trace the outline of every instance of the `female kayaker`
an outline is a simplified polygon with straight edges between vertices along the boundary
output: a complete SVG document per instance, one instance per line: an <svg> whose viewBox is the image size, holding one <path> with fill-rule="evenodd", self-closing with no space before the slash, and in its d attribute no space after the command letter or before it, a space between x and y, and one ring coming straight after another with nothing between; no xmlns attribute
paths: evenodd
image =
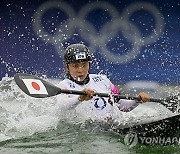
<svg viewBox="0 0 180 154"><path fill-rule="evenodd" d="M88 95L71 95L73 94L65 95L62 94L58 96L59 100L66 100L60 103L63 104L65 110L75 109L80 110L87 114L91 115L95 115L97 117L101 119L107 119L112 116L113 108L115 107L122 111L130 111L136 107L139 103L143 103L149 101L149 97L146 93L142 92L138 94L140 101L132 100L120 99L120 100L109 98L94 96L95 92L101 93L118 94L118 90L111 82L106 75L98 74L90 74L89 72L91 64L92 58L88 48L82 44L72 44L66 48L64 56L64 61L66 73L64 80L60 82L59 87L63 89L76 90L84 91Z"/></svg>

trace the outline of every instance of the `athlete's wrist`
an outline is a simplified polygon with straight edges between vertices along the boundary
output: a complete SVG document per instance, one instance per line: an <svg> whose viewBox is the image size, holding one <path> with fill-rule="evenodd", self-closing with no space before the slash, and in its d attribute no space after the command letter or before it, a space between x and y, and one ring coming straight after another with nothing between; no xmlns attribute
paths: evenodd
<svg viewBox="0 0 180 154"><path fill-rule="evenodd" d="M82 102L83 101L81 97L79 95L78 100L78 101Z"/></svg>

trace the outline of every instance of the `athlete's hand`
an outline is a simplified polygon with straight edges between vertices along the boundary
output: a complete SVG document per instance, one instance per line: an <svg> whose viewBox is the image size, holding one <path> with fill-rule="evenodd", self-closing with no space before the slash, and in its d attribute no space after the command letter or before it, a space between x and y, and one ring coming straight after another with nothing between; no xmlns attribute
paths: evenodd
<svg viewBox="0 0 180 154"><path fill-rule="evenodd" d="M139 96L141 100L139 101L143 102L141 103L148 102L150 99L149 95L144 92L140 92L138 95L138 98Z"/></svg>
<svg viewBox="0 0 180 154"><path fill-rule="evenodd" d="M93 98L94 92L95 91L89 88L87 88L83 89L83 91L88 94L86 95L80 95L78 98L79 101L87 101Z"/></svg>

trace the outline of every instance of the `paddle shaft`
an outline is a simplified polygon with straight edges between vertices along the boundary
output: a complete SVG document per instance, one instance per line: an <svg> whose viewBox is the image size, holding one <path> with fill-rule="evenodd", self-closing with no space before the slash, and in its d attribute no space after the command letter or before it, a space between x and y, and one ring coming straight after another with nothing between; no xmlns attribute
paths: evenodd
<svg viewBox="0 0 180 154"><path fill-rule="evenodd" d="M59 93L58 94L62 93L67 94L81 95L87 95L87 93L83 91L72 90L60 89ZM106 93L94 93L94 96L105 97L109 97L110 95Z"/></svg>
<svg viewBox="0 0 180 154"><path fill-rule="evenodd" d="M82 95L88 95L85 93L87 92L74 90L60 89L59 93L56 94L58 94L62 93L67 94ZM120 95L112 95L114 97L118 97L120 99L124 99L137 100L141 100L139 99L141 98L132 96ZM105 97L110 97L111 95L106 93L96 93L95 91L94 96ZM150 100L148 101L153 102L157 102L161 103L167 100L163 99L150 98Z"/></svg>
<svg viewBox="0 0 180 154"><path fill-rule="evenodd" d="M73 90L59 89L59 92L57 94L63 93L66 94L83 95L87 95L86 92L82 91ZM169 100L167 99L163 99L151 98L150 97L149 102L156 102L161 104L168 108L170 109L169 110L174 112L174 110L169 108L169 107L167 103L165 102ZM112 94L112 96L119 99L123 99L134 100L141 101L140 97L129 96L125 95L114 95ZM94 96L105 97L110 97L111 95L111 94L103 93L94 93Z"/></svg>

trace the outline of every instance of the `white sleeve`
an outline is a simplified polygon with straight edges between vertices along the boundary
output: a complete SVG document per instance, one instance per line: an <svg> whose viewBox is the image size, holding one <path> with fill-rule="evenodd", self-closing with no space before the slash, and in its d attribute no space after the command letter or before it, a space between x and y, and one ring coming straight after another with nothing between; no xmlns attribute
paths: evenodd
<svg viewBox="0 0 180 154"><path fill-rule="evenodd" d="M70 110L75 108L81 103L83 103L78 100L78 96L79 98L78 94L77 96L69 97L69 95L61 94L57 96L57 98L58 106L62 109L66 110Z"/></svg>
<svg viewBox="0 0 180 154"><path fill-rule="evenodd" d="M138 106L140 104L135 102L137 101L134 100L120 99L116 104L119 109L120 110L124 112L128 112L132 110Z"/></svg>
<svg viewBox="0 0 180 154"><path fill-rule="evenodd" d="M67 94L59 94L61 95L57 95L56 97L58 105L62 109L68 110L73 109L78 105L81 103L78 99L79 95ZM62 81L58 86L63 89L68 89L68 85L67 87L64 81Z"/></svg>

